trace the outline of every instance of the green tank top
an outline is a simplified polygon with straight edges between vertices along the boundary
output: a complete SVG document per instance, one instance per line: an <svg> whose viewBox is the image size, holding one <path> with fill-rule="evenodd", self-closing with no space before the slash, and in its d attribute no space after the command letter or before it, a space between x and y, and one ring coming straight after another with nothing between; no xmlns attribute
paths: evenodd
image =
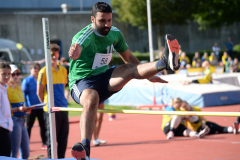
<svg viewBox="0 0 240 160"><path fill-rule="evenodd" d="M84 28L73 37L72 41L72 45L76 43L80 45L82 47L82 51L80 57L76 60L74 60L70 59L69 85L71 90L73 85L76 81L77 80L93 76L98 75L107 71L108 67L108 63L105 62L110 61L110 57L104 58L104 56L106 56L113 52L115 50L118 52L122 52L127 51L128 47L122 34L117 28L112 26L107 36L103 36L101 35L94 29L92 24L90 24ZM106 63L107 64L105 66L104 63ZM96 55L96 60L95 58ZM98 64L100 65L95 65Z"/></svg>

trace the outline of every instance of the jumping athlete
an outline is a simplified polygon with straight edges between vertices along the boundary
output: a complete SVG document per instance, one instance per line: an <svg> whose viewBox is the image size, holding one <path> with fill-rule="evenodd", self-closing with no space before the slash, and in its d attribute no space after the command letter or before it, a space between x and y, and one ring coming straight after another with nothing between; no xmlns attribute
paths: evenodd
<svg viewBox="0 0 240 160"><path fill-rule="evenodd" d="M83 109L80 120L81 142L76 143L72 148L72 154L76 159L85 160L90 159L90 143L94 128L95 115L99 104L117 92L122 89L122 87L132 79L147 79L151 82L169 83L154 75L163 70L166 69L175 71L179 69L180 64L179 59L179 43L173 36L169 34L165 36L165 47L163 55L161 59L155 62L140 64L139 60L131 53L120 30L112 26L112 9L107 3L99 2L93 6L91 20L93 22L84 28L73 37L72 44L69 51L70 63L69 84L71 91L71 96L78 104L82 105ZM109 69L108 65L111 60L112 54L115 49L118 52L125 64Z"/></svg>

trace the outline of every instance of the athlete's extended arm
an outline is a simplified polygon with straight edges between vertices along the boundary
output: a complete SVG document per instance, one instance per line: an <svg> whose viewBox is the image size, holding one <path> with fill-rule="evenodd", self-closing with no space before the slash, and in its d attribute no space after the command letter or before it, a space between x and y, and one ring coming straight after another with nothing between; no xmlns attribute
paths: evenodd
<svg viewBox="0 0 240 160"><path fill-rule="evenodd" d="M140 63L138 59L131 53L129 49L128 49L124 52L119 52L119 54L124 62L124 63L128 64L126 63L139 64Z"/></svg>
<svg viewBox="0 0 240 160"><path fill-rule="evenodd" d="M68 55L69 53L69 58L73 59L74 60L78 59L79 58L81 54L82 48L81 46L75 43L75 44L72 45L69 50Z"/></svg>

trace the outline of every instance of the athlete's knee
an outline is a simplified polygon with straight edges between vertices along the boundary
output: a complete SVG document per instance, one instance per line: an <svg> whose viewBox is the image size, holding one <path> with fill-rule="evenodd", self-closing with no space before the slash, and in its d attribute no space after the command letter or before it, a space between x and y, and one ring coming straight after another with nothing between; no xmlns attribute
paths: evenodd
<svg viewBox="0 0 240 160"><path fill-rule="evenodd" d="M85 108L92 109L96 110L98 106L99 102L99 96L96 90L91 89L88 89L84 90L84 91L80 97L80 102L84 109Z"/></svg>

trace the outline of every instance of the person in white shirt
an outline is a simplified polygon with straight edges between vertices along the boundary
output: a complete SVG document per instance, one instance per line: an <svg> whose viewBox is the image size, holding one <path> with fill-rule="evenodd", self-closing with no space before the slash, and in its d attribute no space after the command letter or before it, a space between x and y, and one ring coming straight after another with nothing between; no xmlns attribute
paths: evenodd
<svg viewBox="0 0 240 160"><path fill-rule="evenodd" d="M6 84L9 80L10 79L11 69L8 63L4 61L0 61L0 156L3 156L10 157L11 149L11 143L10 136L9 132L11 132L13 128L13 121L12 121L10 105L8 98L7 91L8 85Z"/></svg>
<svg viewBox="0 0 240 160"><path fill-rule="evenodd" d="M219 56L220 46L219 48L217 43L214 43L214 46L212 48L213 52L214 52L217 59L219 62Z"/></svg>

